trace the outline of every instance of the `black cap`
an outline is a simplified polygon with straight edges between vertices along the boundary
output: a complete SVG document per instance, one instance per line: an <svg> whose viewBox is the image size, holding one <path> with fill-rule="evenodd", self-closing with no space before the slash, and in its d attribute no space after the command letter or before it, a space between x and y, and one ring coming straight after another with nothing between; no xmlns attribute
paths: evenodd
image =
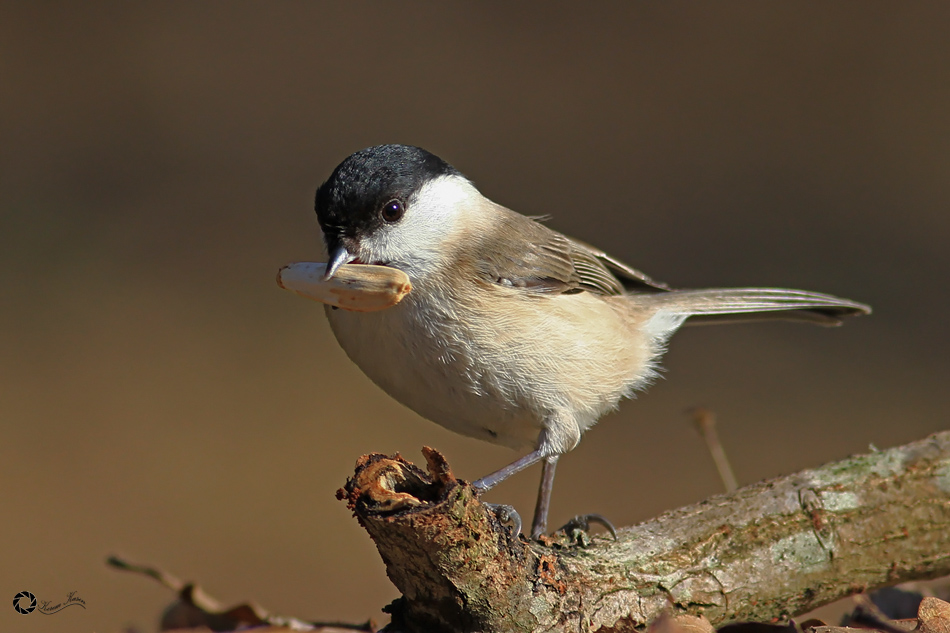
<svg viewBox="0 0 950 633"><path fill-rule="evenodd" d="M430 180L444 175L462 175L456 169L440 158L422 148L406 145L380 145L361 150L346 158L333 172L327 181L316 190L315 208L319 223L328 241L369 234L383 223L379 212L387 202L397 199L406 204L413 193Z"/></svg>

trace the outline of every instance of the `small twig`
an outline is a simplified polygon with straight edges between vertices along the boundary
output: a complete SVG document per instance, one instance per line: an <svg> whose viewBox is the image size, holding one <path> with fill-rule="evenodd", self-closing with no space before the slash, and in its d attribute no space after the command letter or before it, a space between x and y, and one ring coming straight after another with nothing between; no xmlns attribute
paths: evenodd
<svg viewBox="0 0 950 633"><path fill-rule="evenodd" d="M378 629L373 619L361 624L337 622L306 621L296 618L270 614L256 605L244 604L225 609L193 583L186 583L155 567L131 563L112 555L106 561L108 565L117 569L147 576L154 579L178 594L178 600L169 607L162 616L161 630L204 627L216 631L231 631L268 624L289 631L360 631L366 633L375 633Z"/></svg>
<svg viewBox="0 0 950 633"><path fill-rule="evenodd" d="M738 489L738 483L718 436L714 412L702 407L695 407L689 410L693 417L694 424L706 443L727 493L730 493Z"/></svg>
<svg viewBox="0 0 950 633"><path fill-rule="evenodd" d="M131 563L116 556L111 556L107 558L107 565L123 571L127 571L137 573L148 576L156 580L164 586L169 589L176 592L181 592L186 585L183 581L159 569L153 567Z"/></svg>

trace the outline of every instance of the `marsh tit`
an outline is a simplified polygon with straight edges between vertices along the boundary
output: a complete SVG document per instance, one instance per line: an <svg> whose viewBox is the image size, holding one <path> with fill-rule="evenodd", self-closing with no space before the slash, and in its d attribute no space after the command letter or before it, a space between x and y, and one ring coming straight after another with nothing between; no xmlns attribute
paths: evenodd
<svg viewBox="0 0 950 633"><path fill-rule="evenodd" d="M846 317L870 313L868 306L847 299L801 290L758 288L674 290L601 251L487 199L455 168L424 149L403 145L383 145L360 150L343 161L317 190L315 208L329 255L326 277L331 278L341 265L352 262L396 267L409 275L413 289L397 306L377 312L355 312L327 307L326 312L332 331L350 359L384 391L422 416L460 434L531 452L473 484L482 491L541 461L542 477L531 534L535 538L545 531L557 458L576 447L583 433L626 397L650 385L669 337L683 324L781 319L836 326Z"/></svg>

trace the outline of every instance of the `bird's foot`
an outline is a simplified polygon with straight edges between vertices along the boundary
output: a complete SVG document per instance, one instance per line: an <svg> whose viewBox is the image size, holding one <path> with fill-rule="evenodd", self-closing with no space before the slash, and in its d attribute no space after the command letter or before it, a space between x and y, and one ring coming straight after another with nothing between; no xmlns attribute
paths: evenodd
<svg viewBox="0 0 950 633"><path fill-rule="evenodd" d="M505 526L511 528L513 537L517 538L521 532L523 524L520 515L513 506L502 504L484 503L496 516L500 523Z"/></svg>
<svg viewBox="0 0 950 633"><path fill-rule="evenodd" d="M584 547L590 544L590 527L592 523L599 524L608 530L616 541L617 535L616 529L608 519L599 514L576 515L557 531L564 533L574 544Z"/></svg>

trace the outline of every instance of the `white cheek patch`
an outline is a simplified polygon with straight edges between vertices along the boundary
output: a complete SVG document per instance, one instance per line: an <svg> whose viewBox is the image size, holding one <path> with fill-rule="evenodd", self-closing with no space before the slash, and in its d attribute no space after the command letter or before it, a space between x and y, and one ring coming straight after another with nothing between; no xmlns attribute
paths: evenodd
<svg viewBox="0 0 950 633"><path fill-rule="evenodd" d="M367 250L365 256L361 252L361 259L389 263L413 275L424 275L440 265L450 249L449 245L454 242L467 212L483 198L476 188L462 176L443 176L426 184L407 201L405 218L395 224L383 226L371 236L364 239L361 250Z"/></svg>

